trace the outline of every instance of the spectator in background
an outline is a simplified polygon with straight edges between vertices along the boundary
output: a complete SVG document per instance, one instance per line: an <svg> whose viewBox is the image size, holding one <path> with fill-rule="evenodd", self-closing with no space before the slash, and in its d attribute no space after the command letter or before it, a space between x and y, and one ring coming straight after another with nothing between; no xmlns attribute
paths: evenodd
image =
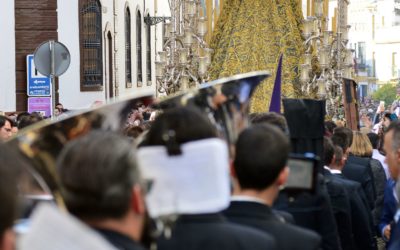
<svg viewBox="0 0 400 250"><path fill-rule="evenodd" d="M27 116L23 116L18 124L18 129L22 129L26 127L36 123L44 119L37 113L33 113Z"/></svg>
<svg viewBox="0 0 400 250"><path fill-rule="evenodd" d="M12 131L11 129L12 136L13 136L17 134L19 130L17 124L17 122L13 120L11 120Z"/></svg>
<svg viewBox="0 0 400 250"><path fill-rule="evenodd" d="M390 175L388 167L385 161L385 156L381 154L382 153L378 150L379 146L380 139L378 135L374 133L368 133L367 135L369 139L373 149L372 158L378 160L381 164L382 165L385 172L386 178L387 179L391 178L390 177Z"/></svg>
<svg viewBox="0 0 400 250"><path fill-rule="evenodd" d="M326 136L331 137L333 134L333 130L338 126L332 121L325 121Z"/></svg>
<svg viewBox="0 0 400 250"><path fill-rule="evenodd" d="M12 122L10 119L5 116L0 116L0 141L4 141L9 139L12 135Z"/></svg>
<svg viewBox="0 0 400 250"><path fill-rule="evenodd" d="M373 177L373 181L376 194L374 205L374 210L373 208L372 213L374 224L376 226L378 225L381 217L383 206L384 191L386 184L386 176L383 167L378 160L371 158L373 153L373 149L371 144L367 136L361 133L362 132L354 131L353 142L350 148L350 153L361 158L368 159L370 163L369 165L371 169Z"/></svg>

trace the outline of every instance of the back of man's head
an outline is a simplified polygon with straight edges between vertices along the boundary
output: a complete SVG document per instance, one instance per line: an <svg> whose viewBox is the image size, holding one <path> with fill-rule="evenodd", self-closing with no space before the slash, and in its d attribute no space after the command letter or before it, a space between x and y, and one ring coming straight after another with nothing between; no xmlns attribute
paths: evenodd
<svg viewBox="0 0 400 250"><path fill-rule="evenodd" d="M324 149L324 165L326 166L330 166L331 163L334 156L334 147L335 147L330 138L326 137L324 137L324 141L323 145Z"/></svg>
<svg viewBox="0 0 400 250"><path fill-rule="evenodd" d="M334 133L332 137L331 138L333 144L342 148L343 152L346 152L349 147L348 142L347 135L344 133Z"/></svg>
<svg viewBox="0 0 400 250"><path fill-rule="evenodd" d="M288 159L290 147L289 141L282 131L272 125L264 124L256 124L244 130L240 135L236 144L236 152L234 162L235 173L241 189L251 189L262 190L272 185L286 165Z"/></svg>
<svg viewBox="0 0 400 250"><path fill-rule="evenodd" d="M117 219L124 217L127 213L131 202L132 188L135 184L139 184L139 174L136 165L135 153L133 147L126 138L111 132L97 131L93 131L81 138L75 140L66 145L58 159L57 165L61 183L63 196L67 207L70 212L79 218L86 220Z"/></svg>
<svg viewBox="0 0 400 250"><path fill-rule="evenodd" d="M395 121L391 123L386 132L386 134L390 134L388 133L392 132L392 147L393 151L398 151L400 148L400 121Z"/></svg>
<svg viewBox="0 0 400 250"><path fill-rule="evenodd" d="M29 115L23 116L20 120L18 124L18 129L22 129L33 124L38 122L44 119L38 115L32 114Z"/></svg>
<svg viewBox="0 0 400 250"><path fill-rule="evenodd" d="M344 127L336 127L333 133L340 136L344 138L346 138L347 147L350 147L352 145L353 141L353 131L351 129Z"/></svg>
<svg viewBox="0 0 400 250"><path fill-rule="evenodd" d="M269 124L277 126L280 129L285 133L288 133L288 127L287 122L284 116L280 114L273 112L268 112L264 113L258 113L255 115L250 116L250 122L253 124Z"/></svg>
<svg viewBox="0 0 400 250"><path fill-rule="evenodd" d="M369 141L370 141L373 148L374 149L378 149L379 143L379 136L375 133L371 133L373 132L367 134L367 135L369 139Z"/></svg>

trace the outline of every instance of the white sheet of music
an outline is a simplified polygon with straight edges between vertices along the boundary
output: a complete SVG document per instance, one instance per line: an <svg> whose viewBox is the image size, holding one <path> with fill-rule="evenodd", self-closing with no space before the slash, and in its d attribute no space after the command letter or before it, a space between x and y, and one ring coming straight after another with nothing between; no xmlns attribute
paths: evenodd
<svg viewBox="0 0 400 250"><path fill-rule="evenodd" d="M117 250L104 239L101 236L84 224L71 216L63 213L57 209L57 208L47 204L41 204L34 212L31 218L30 228L26 234L22 235L18 242L18 249L25 250L88 250L92 249L101 250Z"/></svg>
<svg viewBox="0 0 400 250"><path fill-rule="evenodd" d="M212 138L185 143L181 145L182 155L172 156L168 155L165 147L161 146L141 147L138 151L138 162L143 179L153 181L152 186L146 197L147 208L151 217L155 217L173 214L189 214L212 213L220 211L226 208L230 203L229 160L228 149L226 143L220 139Z"/></svg>

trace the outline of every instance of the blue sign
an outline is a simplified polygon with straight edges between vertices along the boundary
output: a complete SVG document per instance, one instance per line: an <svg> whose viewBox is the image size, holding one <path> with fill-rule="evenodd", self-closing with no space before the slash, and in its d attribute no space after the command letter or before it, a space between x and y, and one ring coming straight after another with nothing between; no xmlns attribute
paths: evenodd
<svg viewBox="0 0 400 250"><path fill-rule="evenodd" d="M50 96L51 94L51 90L50 77L45 76L39 73L34 64L34 60L33 55L27 55L27 95L30 96Z"/></svg>

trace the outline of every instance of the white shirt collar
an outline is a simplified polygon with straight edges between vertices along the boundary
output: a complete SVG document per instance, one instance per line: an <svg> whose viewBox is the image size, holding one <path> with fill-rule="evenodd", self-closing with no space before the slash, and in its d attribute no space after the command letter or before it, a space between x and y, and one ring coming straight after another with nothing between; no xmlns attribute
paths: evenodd
<svg viewBox="0 0 400 250"><path fill-rule="evenodd" d="M341 170L333 169L329 168L328 166L324 166L324 170L325 169L329 171L333 174L342 174L342 171Z"/></svg>
<svg viewBox="0 0 400 250"><path fill-rule="evenodd" d="M261 199L255 197L243 195L234 195L231 197L231 201L240 201L253 202L260 203L265 205L267 203Z"/></svg>
<svg viewBox="0 0 400 250"><path fill-rule="evenodd" d="M340 170L334 169L332 169L330 170L332 174L342 174L342 171Z"/></svg>

